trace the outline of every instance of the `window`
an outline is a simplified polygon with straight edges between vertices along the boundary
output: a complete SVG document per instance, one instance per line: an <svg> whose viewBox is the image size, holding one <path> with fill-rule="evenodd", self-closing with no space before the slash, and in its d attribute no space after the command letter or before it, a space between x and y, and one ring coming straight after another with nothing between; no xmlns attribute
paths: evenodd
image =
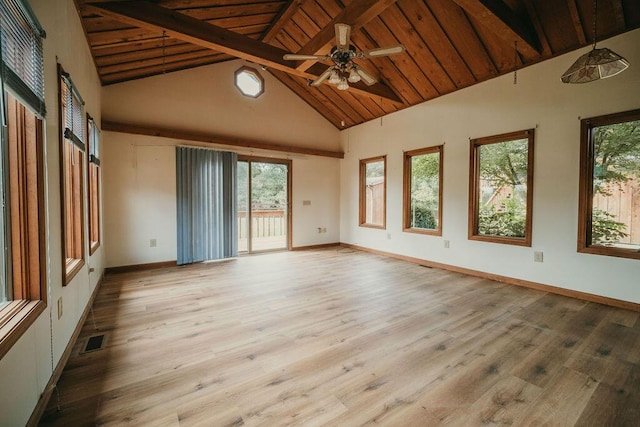
<svg viewBox="0 0 640 427"><path fill-rule="evenodd" d="M534 129L471 140L471 151L469 205L469 239L525 246L531 246L534 144Z"/></svg>
<svg viewBox="0 0 640 427"><path fill-rule="evenodd" d="M235 85L243 95L255 98L259 97L264 91L264 81L261 75L254 69L249 67L243 66L235 72Z"/></svg>
<svg viewBox="0 0 640 427"><path fill-rule="evenodd" d="M435 235L442 235L441 225L442 217L442 168L443 146L428 148L405 152L404 157L403 179L404 185L404 220L403 231Z"/></svg>
<svg viewBox="0 0 640 427"><path fill-rule="evenodd" d="M627 112L581 120L581 153L580 174L578 251L588 253L640 259L640 109Z"/></svg>
<svg viewBox="0 0 640 427"><path fill-rule="evenodd" d="M386 226L386 156L378 157L360 160L360 167L359 222L361 226L384 229Z"/></svg>
<svg viewBox="0 0 640 427"><path fill-rule="evenodd" d="M100 167L99 152L100 132L95 122L91 116L87 115L88 132L87 133L89 141L88 188L89 222L89 230L90 254L94 253L100 245Z"/></svg>
<svg viewBox="0 0 640 427"><path fill-rule="evenodd" d="M3 0L0 4L2 51L1 75L3 90L0 97L2 126L6 126L0 146L0 192L4 203L0 204L0 359L46 307L46 268L44 214L43 119L45 114L42 45L43 32L26 3L16 0Z"/></svg>
<svg viewBox="0 0 640 427"><path fill-rule="evenodd" d="M65 279L63 283L67 285L84 264L84 227L83 204L83 186L85 139L86 128L84 124L83 101L69 76L59 66L60 84L60 116L63 124L61 138L61 157L62 161L61 176L63 198L62 209L62 222L64 233L63 246Z"/></svg>

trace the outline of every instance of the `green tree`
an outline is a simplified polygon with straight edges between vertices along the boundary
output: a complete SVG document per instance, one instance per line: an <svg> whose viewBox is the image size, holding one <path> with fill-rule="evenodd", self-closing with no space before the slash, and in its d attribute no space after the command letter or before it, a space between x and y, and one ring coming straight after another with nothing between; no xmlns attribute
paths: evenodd
<svg viewBox="0 0 640 427"><path fill-rule="evenodd" d="M612 187L623 186L626 182L640 177L640 121L627 122L596 127L593 129L594 149L593 192L605 196L610 196ZM613 245L628 236L626 232L626 224L615 220L613 215L600 209L594 208L592 212L592 244Z"/></svg>
<svg viewBox="0 0 640 427"><path fill-rule="evenodd" d="M632 179L640 176L640 121L627 122L603 126L594 128L594 192L609 195L607 187L613 184L623 184Z"/></svg>
<svg viewBox="0 0 640 427"><path fill-rule="evenodd" d="M411 174L412 226L416 228L431 229L436 229L438 226L437 221L439 206L439 171L440 167L439 162L440 156L439 152L413 156L411 160Z"/></svg>
<svg viewBox="0 0 640 427"><path fill-rule="evenodd" d="M526 219L526 208L524 204L514 199L509 199L504 202L505 206L503 211L497 212L494 205L485 205L480 208L479 216L478 229L479 234L494 236L515 237L520 238L525 237Z"/></svg>
<svg viewBox="0 0 640 427"><path fill-rule="evenodd" d="M255 209L263 209L280 208L287 204L287 169L285 165L269 163L251 162L251 181L252 201ZM248 209L248 193L249 171L248 162L238 162L237 173L237 202L238 210L243 211Z"/></svg>
<svg viewBox="0 0 640 427"><path fill-rule="evenodd" d="M526 193L528 158L528 139L520 139L483 145L479 147L480 165L480 180L492 190L486 193L481 193L478 223L478 234L511 237L524 237L526 225ZM502 192L511 194L508 199L499 199L501 204L498 209L495 205L496 196Z"/></svg>
<svg viewBox="0 0 640 427"><path fill-rule="evenodd" d="M251 176L252 202L255 207L264 209L279 208L286 205L287 201L287 193L286 189L287 181L287 167L281 164L253 162L251 165L252 178Z"/></svg>

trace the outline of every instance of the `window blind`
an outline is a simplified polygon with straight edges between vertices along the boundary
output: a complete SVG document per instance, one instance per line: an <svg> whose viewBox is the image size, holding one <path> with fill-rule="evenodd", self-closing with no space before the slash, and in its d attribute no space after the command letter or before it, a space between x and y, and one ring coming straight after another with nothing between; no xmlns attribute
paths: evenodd
<svg viewBox="0 0 640 427"><path fill-rule="evenodd" d="M177 216L177 261L178 265L237 256L238 229L237 224L237 154L197 148L176 147L176 194Z"/></svg>
<svg viewBox="0 0 640 427"><path fill-rule="evenodd" d="M2 64L1 69L4 84L19 98L43 118L46 112L44 97L44 75L43 40L45 33L27 2L20 0L1 0L0 5L0 39L2 54Z"/></svg>
<svg viewBox="0 0 640 427"><path fill-rule="evenodd" d="M87 116L89 132L89 161L99 166L100 166L99 154L100 132L93 118L88 115Z"/></svg>
<svg viewBox="0 0 640 427"><path fill-rule="evenodd" d="M64 103L64 113L65 111L64 124L65 128L64 133L64 137L74 143L81 151L85 151L86 131L84 123L84 114L83 110L84 102L77 89L73 83L68 73L62 72L61 77L62 102Z"/></svg>

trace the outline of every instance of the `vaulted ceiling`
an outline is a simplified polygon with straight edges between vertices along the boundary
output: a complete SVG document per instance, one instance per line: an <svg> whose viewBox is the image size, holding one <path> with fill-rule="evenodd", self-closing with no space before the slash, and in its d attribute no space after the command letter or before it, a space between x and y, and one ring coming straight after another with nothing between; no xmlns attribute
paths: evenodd
<svg viewBox="0 0 640 427"><path fill-rule="evenodd" d="M338 128L346 128L492 78L590 44L594 29L593 0L161 0L135 1L108 0L76 0L88 41L103 85L107 85L240 58L260 64ZM326 54L334 44L334 23L346 23L352 26L352 43L359 51L402 43L407 52L396 56L356 61L379 81L374 85L355 84L345 92L327 83L314 88L308 84L324 71L330 63L296 62L283 60L283 53ZM601 40L640 27L640 0L599 0L597 11L597 39Z"/></svg>

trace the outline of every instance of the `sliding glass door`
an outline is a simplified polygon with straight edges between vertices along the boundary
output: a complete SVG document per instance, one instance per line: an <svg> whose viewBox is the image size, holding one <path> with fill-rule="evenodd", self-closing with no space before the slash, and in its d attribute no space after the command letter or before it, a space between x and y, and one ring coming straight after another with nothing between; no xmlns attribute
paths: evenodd
<svg viewBox="0 0 640 427"><path fill-rule="evenodd" d="M288 249L289 245L290 215L289 211L290 201L290 161L257 158L239 157L237 172L238 192L238 252L255 252Z"/></svg>

